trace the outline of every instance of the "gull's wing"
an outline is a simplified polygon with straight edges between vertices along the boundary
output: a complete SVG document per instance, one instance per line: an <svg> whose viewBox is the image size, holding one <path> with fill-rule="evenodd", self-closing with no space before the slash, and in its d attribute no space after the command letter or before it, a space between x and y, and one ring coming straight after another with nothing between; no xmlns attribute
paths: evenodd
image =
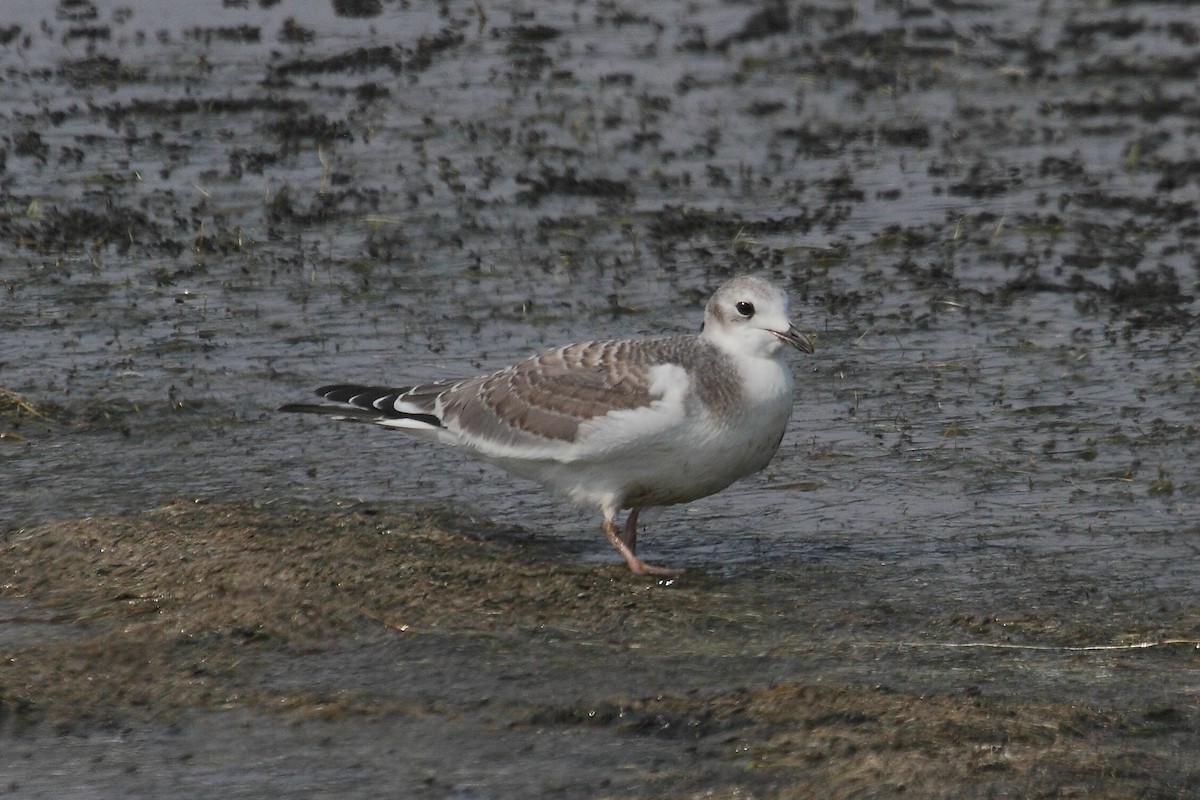
<svg viewBox="0 0 1200 800"><path fill-rule="evenodd" d="M463 380L442 380L410 387L389 387L340 384L321 387L317 394L340 405L291 405L283 410L324 413L344 419L371 422L465 446L483 456L493 458L574 459L615 444L614 438L596 437L611 414L626 420L618 439L629 440L659 432L681 421L685 414L683 396L689 384L686 353L697 337L676 337L672 339L593 341L553 349L490 375Z"/></svg>

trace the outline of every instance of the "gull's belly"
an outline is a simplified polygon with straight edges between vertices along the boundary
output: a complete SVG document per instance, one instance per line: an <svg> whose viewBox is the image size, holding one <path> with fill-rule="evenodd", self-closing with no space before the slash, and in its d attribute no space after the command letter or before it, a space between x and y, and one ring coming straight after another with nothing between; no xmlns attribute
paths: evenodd
<svg viewBox="0 0 1200 800"><path fill-rule="evenodd" d="M539 479L582 504L614 502L626 508L684 503L718 492L737 480L761 470L767 465L777 450L791 412L791 394L789 390L786 395L774 396L749 406L734 419L716 419L707 414L696 414L668 431L633 442L604 458L555 466L542 472Z"/></svg>
<svg viewBox="0 0 1200 800"><path fill-rule="evenodd" d="M621 483L625 499L622 505L627 508L684 503L718 492L738 480L761 470L767 465L777 450L790 414L788 407L785 411L774 410L752 419L753 424L729 428L707 437L701 435L691 441L647 450L625 475Z"/></svg>

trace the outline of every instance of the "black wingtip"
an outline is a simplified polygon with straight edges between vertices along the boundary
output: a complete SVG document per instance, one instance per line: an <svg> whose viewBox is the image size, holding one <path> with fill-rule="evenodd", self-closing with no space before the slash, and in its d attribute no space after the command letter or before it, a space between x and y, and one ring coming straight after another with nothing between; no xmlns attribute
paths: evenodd
<svg viewBox="0 0 1200 800"><path fill-rule="evenodd" d="M279 407L277 411L292 413L313 413L326 414L335 413L340 410L339 407L314 404L289 403Z"/></svg>
<svg viewBox="0 0 1200 800"><path fill-rule="evenodd" d="M366 394L384 394L391 390L384 387L376 387L354 384L332 384L320 387L315 390L316 394L328 400L345 403L351 403L354 398Z"/></svg>
<svg viewBox="0 0 1200 800"><path fill-rule="evenodd" d="M318 396L342 405L295 403L286 404L278 408L280 412L321 414L347 420L380 422L390 419L408 419L436 428L445 427L442 421L436 414L396 411L394 401L405 389L346 384L334 384L320 387L314 391ZM387 400L379 406L374 403L381 400Z"/></svg>

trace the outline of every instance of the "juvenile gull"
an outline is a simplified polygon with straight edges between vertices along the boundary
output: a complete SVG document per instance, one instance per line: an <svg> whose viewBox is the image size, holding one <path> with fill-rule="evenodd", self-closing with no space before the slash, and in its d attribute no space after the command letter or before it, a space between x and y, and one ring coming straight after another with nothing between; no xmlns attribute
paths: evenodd
<svg viewBox="0 0 1200 800"><path fill-rule="evenodd" d="M792 409L793 378L783 356L784 344L812 354L812 343L789 322L787 296L773 285L757 277L740 276L722 285L707 303L701 334L661 338L580 342L555 348L495 373L463 380L442 380L401 388L346 384L325 385L315 392L335 404L288 404L281 411L325 414L341 420L368 422L459 447L518 476L537 481L578 504L598 507L603 513L603 531L634 573L675 574L675 570L649 565L636 556L637 517L641 508L690 502L722 490L735 481L763 469L777 451ZM621 508L631 510L622 529L615 520Z"/></svg>

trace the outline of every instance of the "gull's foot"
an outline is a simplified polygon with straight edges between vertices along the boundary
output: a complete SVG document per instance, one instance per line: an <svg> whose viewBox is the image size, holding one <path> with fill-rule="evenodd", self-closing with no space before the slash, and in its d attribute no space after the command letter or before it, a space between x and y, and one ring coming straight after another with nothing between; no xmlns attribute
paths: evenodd
<svg viewBox="0 0 1200 800"><path fill-rule="evenodd" d="M630 520L633 524L626 523L624 530L619 530L614 520L606 518L603 524L604 533L611 543L622 555L631 572L635 574L640 574L666 576L677 576L683 571L649 564L637 557L632 546L626 542L626 537L631 530L636 534L636 523L637 513L636 508L631 514ZM635 542L635 537L628 537Z"/></svg>
<svg viewBox="0 0 1200 800"><path fill-rule="evenodd" d="M633 561L626 560L631 572L635 574L642 574L669 577L681 575L684 571L683 569L677 569L648 564L635 556Z"/></svg>

